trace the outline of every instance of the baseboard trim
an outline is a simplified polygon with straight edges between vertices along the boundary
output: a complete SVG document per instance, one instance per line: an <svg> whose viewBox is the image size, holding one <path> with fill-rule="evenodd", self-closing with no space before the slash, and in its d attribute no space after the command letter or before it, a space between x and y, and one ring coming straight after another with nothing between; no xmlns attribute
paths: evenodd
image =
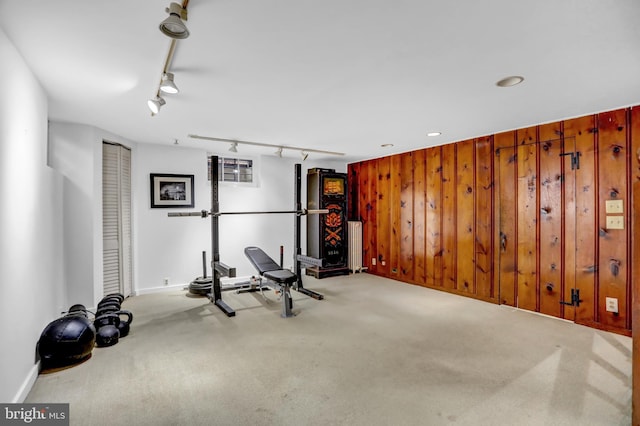
<svg viewBox="0 0 640 426"><path fill-rule="evenodd" d="M22 385L16 394L12 402L13 403L23 403L26 399L29 393L33 387L37 379L40 369L40 361L37 361L30 370Z"/></svg>
<svg viewBox="0 0 640 426"><path fill-rule="evenodd" d="M163 286L150 288L138 289L134 290L134 295L139 295L169 291L173 291L187 288L189 284L175 284L173 285Z"/></svg>

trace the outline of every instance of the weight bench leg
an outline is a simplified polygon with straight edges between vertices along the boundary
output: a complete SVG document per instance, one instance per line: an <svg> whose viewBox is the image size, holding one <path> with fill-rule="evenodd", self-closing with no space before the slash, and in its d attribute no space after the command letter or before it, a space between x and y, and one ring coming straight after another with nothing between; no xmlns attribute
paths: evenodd
<svg viewBox="0 0 640 426"><path fill-rule="evenodd" d="M295 316L292 311L293 301L291 297L290 289L289 285L284 285L281 287L282 295L282 301L283 305L281 317L286 318Z"/></svg>

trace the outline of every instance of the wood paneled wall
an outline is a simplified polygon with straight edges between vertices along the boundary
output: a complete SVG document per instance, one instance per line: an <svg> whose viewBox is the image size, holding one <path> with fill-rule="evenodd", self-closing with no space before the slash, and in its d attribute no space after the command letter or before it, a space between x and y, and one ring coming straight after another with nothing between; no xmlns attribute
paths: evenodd
<svg viewBox="0 0 640 426"><path fill-rule="evenodd" d="M594 327L630 335L631 330L632 258L638 260L637 247L632 250L632 226L638 226L638 182L640 178L640 107L634 107L567 120L356 163L349 164L349 183L352 195L350 219L363 221L363 259L369 273L496 303L504 304L571 320ZM606 200L622 200L624 229L607 229ZM618 299L619 312L615 314L606 310L606 297ZM580 305L567 305L574 291L579 289Z"/></svg>

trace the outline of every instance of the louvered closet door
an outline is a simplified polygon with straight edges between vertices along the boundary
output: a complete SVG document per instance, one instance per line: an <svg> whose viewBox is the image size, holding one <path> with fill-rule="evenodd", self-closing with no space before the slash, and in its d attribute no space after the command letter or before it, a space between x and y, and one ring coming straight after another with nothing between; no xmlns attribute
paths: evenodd
<svg viewBox="0 0 640 426"><path fill-rule="evenodd" d="M119 292L127 296L132 293L131 221L131 155L130 150L120 145L104 142L103 147L103 288L104 294Z"/></svg>

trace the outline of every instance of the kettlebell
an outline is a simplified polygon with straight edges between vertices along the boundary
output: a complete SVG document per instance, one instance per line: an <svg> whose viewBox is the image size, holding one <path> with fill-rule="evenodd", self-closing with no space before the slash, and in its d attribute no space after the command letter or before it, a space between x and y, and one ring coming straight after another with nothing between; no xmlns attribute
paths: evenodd
<svg viewBox="0 0 640 426"><path fill-rule="evenodd" d="M121 305L122 302L120 298L115 297L111 296L107 296L102 299L101 300L98 304L98 306L99 306L106 303L111 303Z"/></svg>
<svg viewBox="0 0 640 426"><path fill-rule="evenodd" d="M98 303L97 308L98 309L99 309L106 306L114 306L118 308L120 308L121 304L118 302L114 300L108 300L106 301L102 301Z"/></svg>
<svg viewBox="0 0 640 426"><path fill-rule="evenodd" d="M112 294L108 294L103 297L103 300L108 299L113 299L117 300L120 304L124 301L124 295L120 293L110 293Z"/></svg>
<svg viewBox="0 0 640 426"><path fill-rule="evenodd" d="M97 331L96 334L96 344L100 347L105 347L114 345L119 342L120 333L118 327L120 323L120 317L114 313L107 313L96 317L94 321L94 325Z"/></svg>
<svg viewBox="0 0 640 426"><path fill-rule="evenodd" d="M105 326L109 326L109 325L113 326L117 328L120 322L120 319L118 315L114 313L106 313L95 317L94 325L97 330Z"/></svg>
<svg viewBox="0 0 640 426"><path fill-rule="evenodd" d="M105 306L98 308L95 315L97 319L97 317L107 314L114 313L120 310L120 307L111 305L107 306Z"/></svg>
<svg viewBox="0 0 640 426"><path fill-rule="evenodd" d="M87 318L88 318L87 312L85 306L81 304L73 304L68 310L66 316L74 316L72 315L81 316Z"/></svg>
<svg viewBox="0 0 640 426"><path fill-rule="evenodd" d="M102 347L106 347L114 345L118 343L120 335L118 328L113 325L108 325L100 327L97 331L96 336L96 342L97 346Z"/></svg>
<svg viewBox="0 0 640 426"><path fill-rule="evenodd" d="M120 321L117 327L120 333L120 337L126 337L129 333L130 329L130 325L133 319L133 314L129 311L125 310L121 310L115 313L119 317ZM126 320L122 320L121 316L126 316L127 318Z"/></svg>

